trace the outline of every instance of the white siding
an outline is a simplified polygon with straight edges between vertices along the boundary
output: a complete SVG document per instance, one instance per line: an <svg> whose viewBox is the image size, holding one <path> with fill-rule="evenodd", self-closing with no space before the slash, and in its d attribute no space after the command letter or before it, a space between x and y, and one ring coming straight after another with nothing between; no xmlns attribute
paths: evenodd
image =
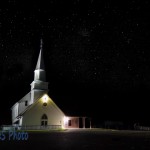
<svg viewBox="0 0 150 150"><path fill-rule="evenodd" d="M48 103L47 103L48 105L47 106L43 106L42 98L41 97L38 101L33 104L33 108L32 106L28 111L26 111L23 117L23 120L22 125L41 125L41 118L43 114L46 114L48 118L48 124L46 125L63 125L63 122L64 114L55 104L49 97L48 99Z"/></svg>
<svg viewBox="0 0 150 150"><path fill-rule="evenodd" d="M16 104L12 109L12 122L18 115L18 108L19 104L17 102Z"/></svg>
<svg viewBox="0 0 150 150"><path fill-rule="evenodd" d="M18 109L19 114L23 112L28 106L25 106L25 101L29 101L27 102L29 106L30 102L31 96L30 92L22 98L20 102L19 100L19 111Z"/></svg>
<svg viewBox="0 0 150 150"><path fill-rule="evenodd" d="M39 98L39 97L45 93L45 91L41 90L32 90L31 93L31 99L29 104L35 103L33 102Z"/></svg>

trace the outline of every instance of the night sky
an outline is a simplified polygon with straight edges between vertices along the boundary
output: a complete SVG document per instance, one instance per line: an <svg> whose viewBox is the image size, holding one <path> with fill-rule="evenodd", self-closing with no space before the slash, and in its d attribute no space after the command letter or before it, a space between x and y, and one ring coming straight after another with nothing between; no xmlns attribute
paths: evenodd
<svg viewBox="0 0 150 150"><path fill-rule="evenodd" d="M104 120L116 120L128 122L139 122L145 125L150 125L150 107L148 103L150 102L150 4L149 0L126 0L122 1L108 0L59 0L40 1L34 0L29 1L23 0L10 0L0 5L0 79L1 98L0 113L0 124L11 124L11 106L30 91L30 84L33 80L34 76L34 72L40 48L40 40L42 37L44 43L43 48L47 78L49 85L49 95L66 114L73 115L84 115L96 118L98 123Z"/></svg>

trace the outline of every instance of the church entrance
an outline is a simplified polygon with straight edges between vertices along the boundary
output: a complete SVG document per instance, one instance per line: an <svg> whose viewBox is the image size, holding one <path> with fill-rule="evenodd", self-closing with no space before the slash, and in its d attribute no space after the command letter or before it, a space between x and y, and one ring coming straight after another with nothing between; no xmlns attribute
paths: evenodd
<svg viewBox="0 0 150 150"><path fill-rule="evenodd" d="M48 122L48 118L46 114L43 114L41 118L41 126L47 126Z"/></svg>

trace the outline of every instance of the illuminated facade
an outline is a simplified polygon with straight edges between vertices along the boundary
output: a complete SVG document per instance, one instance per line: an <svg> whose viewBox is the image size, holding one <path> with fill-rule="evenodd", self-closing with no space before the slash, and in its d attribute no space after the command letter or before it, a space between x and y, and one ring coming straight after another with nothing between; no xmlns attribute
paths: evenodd
<svg viewBox="0 0 150 150"><path fill-rule="evenodd" d="M82 118L76 117L69 117L65 116L64 112L60 109L48 95L48 82L46 82L46 75L44 65L43 55L42 46L42 40L41 42L40 51L36 67L34 73L34 80L31 84L31 91L27 94L19 101L13 105L11 109L12 111L12 124L18 126L29 129L35 129L56 128L79 128L79 123L82 122L84 128L85 124L85 120L83 116ZM82 120L82 121L79 120L83 119Z"/></svg>

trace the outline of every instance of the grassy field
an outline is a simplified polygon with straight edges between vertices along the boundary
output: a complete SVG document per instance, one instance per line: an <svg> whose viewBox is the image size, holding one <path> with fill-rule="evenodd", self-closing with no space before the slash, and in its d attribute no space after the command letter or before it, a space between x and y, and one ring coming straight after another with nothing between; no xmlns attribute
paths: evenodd
<svg viewBox="0 0 150 150"><path fill-rule="evenodd" d="M63 150L85 150L89 149L94 150L150 150L150 132L144 131L133 131L123 130L121 131L117 130L95 129L83 129L75 130L77 129L72 129L70 130L56 130L40 131L42 130L34 131L36 130L28 131L23 131L28 133L28 139L26 140L10 140L6 139L2 141L1 139L0 144L0 148L3 149L9 148L16 149L29 149L33 148L40 149L44 149L54 150L58 149Z"/></svg>

